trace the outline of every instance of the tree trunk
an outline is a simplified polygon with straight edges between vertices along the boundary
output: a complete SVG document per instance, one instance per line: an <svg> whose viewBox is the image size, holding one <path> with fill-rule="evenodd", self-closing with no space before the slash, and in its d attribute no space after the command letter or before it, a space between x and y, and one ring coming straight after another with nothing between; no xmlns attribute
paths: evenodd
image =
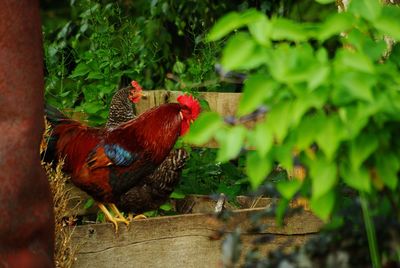
<svg viewBox="0 0 400 268"><path fill-rule="evenodd" d="M40 164L39 146L43 129L43 64L39 1L29 0L5 0L1 2L0 15L0 99L0 130L1 134L0 147L0 267L53 267L54 222L52 200L48 183Z"/></svg>

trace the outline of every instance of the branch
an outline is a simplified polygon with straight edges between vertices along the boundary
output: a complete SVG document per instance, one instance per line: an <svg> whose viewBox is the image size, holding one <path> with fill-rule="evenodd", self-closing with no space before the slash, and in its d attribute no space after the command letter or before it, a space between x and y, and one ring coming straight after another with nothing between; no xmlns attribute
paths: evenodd
<svg viewBox="0 0 400 268"><path fill-rule="evenodd" d="M224 119L225 123L229 124L230 125L234 125L243 124L250 121L254 121L255 120L261 116L263 116L268 113L269 109L270 110L268 106L262 105L253 112L247 115L242 116L237 118L238 117L232 116L225 116Z"/></svg>

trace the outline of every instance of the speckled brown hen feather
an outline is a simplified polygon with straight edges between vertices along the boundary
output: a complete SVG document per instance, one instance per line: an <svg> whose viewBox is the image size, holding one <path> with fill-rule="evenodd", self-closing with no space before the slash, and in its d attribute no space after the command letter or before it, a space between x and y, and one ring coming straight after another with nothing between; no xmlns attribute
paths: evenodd
<svg viewBox="0 0 400 268"><path fill-rule="evenodd" d="M168 200L169 196L179 181L182 169L184 166L188 157L188 153L182 149L177 149L171 151L167 158L164 161L152 174L146 177L138 184L122 195L116 204L121 210L130 212L141 213L147 211L156 209ZM131 87L126 87L117 91L113 97L110 107L109 118L106 127L113 128L135 117L136 112L132 103L128 98Z"/></svg>
<svg viewBox="0 0 400 268"><path fill-rule="evenodd" d="M156 209L167 201L170 195L179 181L182 169L184 166L188 157L188 153L182 149L172 150L170 154L154 173L148 176L139 184L131 189L120 197L120 200L115 204L123 211L141 213Z"/></svg>
<svg viewBox="0 0 400 268"><path fill-rule="evenodd" d="M121 124L121 123L129 121L135 117L136 111L134 107L128 97L132 88L131 86L119 89L113 96L110 106L109 117L105 127L109 128L113 128Z"/></svg>

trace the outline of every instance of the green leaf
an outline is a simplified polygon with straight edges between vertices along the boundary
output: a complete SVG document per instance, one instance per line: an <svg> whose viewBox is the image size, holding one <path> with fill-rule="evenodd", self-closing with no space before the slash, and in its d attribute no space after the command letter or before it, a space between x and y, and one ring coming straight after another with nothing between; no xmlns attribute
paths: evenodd
<svg viewBox="0 0 400 268"><path fill-rule="evenodd" d="M289 200L283 198L278 201L278 204L276 208L276 213L275 218L278 226L283 226L284 220L283 222L284 218L287 208L289 207Z"/></svg>
<svg viewBox="0 0 400 268"><path fill-rule="evenodd" d="M221 38L229 33L235 29L240 27L243 26L242 22L241 22L239 13L235 12L231 12L226 15L217 21L213 27L212 27L208 36L208 40L211 41L215 41Z"/></svg>
<svg viewBox="0 0 400 268"><path fill-rule="evenodd" d="M318 144L321 149L326 155L328 160L332 160L334 157L337 149L342 139L343 133L343 126L340 121L340 119L336 116L329 116L321 125L317 135L316 140Z"/></svg>
<svg viewBox="0 0 400 268"><path fill-rule="evenodd" d="M348 7L348 12L349 12L355 15L360 16L368 20L372 21L378 18L381 12L381 3L377 0L369 0L365 1L350 1L350 3Z"/></svg>
<svg viewBox="0 0 400 268"><path fill-rule="evenodd" d="M320 29L319 28L318 36L318 40L323 41L335 35L337 35L343 32L345 32L352 28L353 21L353 17L350 14L346 12L341 12L343 13L337 13L330 16L323 22Z"/></svg>
<svg viewBox="0 0 400 268"><path fill-rule="evenodd" d="M362 134L358 136L355 140L350 142L350 154L349 154L351 166L353 170L359 169L363 162L377 149L378 145L378 141L377 137L373 134L369 133L362 133Z"/></svg>
<svg viewBox="0 0 400 268"><path fill-rule="evenodd" d="M186 67L184 63L178 60L177 60L174 65L173 68L173 72L177 74L181 74L185 71L185 67Z"/></svg>
<svg viewBox="0 0 400 268"><path fill-rule="evenodd" d="M241 13L240 19L243 24L250 25L262 20L264 20L266 17L267 19L266 15L259 11L255 9L249 9Z"/></svg>
<svg viewBox="0 0 400 268"><path fill-rule="evenodd" d="M355 70L357 70L368 73L372 73L371 74L375 72L373 63L365 54L357 52L353 52L348 50L341 50L341 51L337 53L337 56L335 60L337 65L336 64L336 68L339 70L345 69L343 70L347 70L342 67L346 67Z"/></svg>
<svg viewBox="0 0 400 268"><path fill-rule="evenodd" d="M223 122L219 114L214 112L205 112L200 114L198 118L191 126L188 134L184 136L185 142L200 146L204 144L209 141L218 130L223 126Z"/></svg>
<svg viewBox="0 0 400 268"><path fill-rule="evenodd" d="M265 157L272 147L273 143L273 135L266 122L262 122L264 123L259 123L255 126L254 130L249 132L249 139L250 145L254 147L261 157Z"/></svg>
<svg viewBox="0 0 400 268"><path fill-rule="evenodd" d="M170 203L166 203L162 205L161 204L160 209L165 211L169 211L173 208L171 204Z"/></svg>
<svg viewBox="0 0 400 268"><path fill-rule="evenodd" d="M171 193L169 197L173 199L181 199L185 198L185 194L178 192L175 191Z"/></svg>
<svg viewBox="0 0 400 268"><path fill-rule="evenodd" d="M104 79L104 77L102 73L101 72L93 71L92 72L91 71L87 77L87 79L93 79L97 80Z"/></svg>
<svg viewBox="0 0 400 268"><path fill-rule="evenodd" d="M72 78L80 77L81 76L85 76L90 70L89 66L83 63L79 63L76 67L72 73L69 77Z"/></svg>
<svg viewBox="0 0 400 268"><path fill-rule="evenodd" d="M331 191L325 194L325 195L318 198L312 198L310 202L310 206L315 215L316 215L324 221L327 222L333 210L335 203L335 196L334 192Z"/></svg>
<svg viewBox="0 0 400 268"><path fill-rule="evenodd" d="M281 45L269 53L268 65L269 65L271 74L276 80L285 84L291 85L308 81L320 64L317 60L316 56L312 47L308 44L303 44L295 46L289 46L285 44ZM304 89L303 92L307 92Z"/></svg>
<svg viewBox="0 0 400 268"><path fill-rule="evenodd" d="M335 2L335 0L317 0L315 1L321 4L329 4Z"/></svg>
<svg viewBox="0 0 400 268"><path fill-rule="evenodd" d="M356 72L346 72L339 77L335 82L337 83L337 88L333 91L332 96L333 103L337 105L341 105L346 104L355 100L361 100L371 102L375 99L372 93L372 89L377 82L377 78L373 75L369 75L364 73Z"/></svg>
<svg viewBox="0 0 400 268"><path fill-rule="evenodd" d="M360 131L368 124L369 117L375 112L373 108L369 103L360 103L360 102L355 105L350 105L343 107L339 108L339 115L342 121L345 125L346 130L348 139L352 139L359 135Z"/></svg>
<svg viewBox="0 0 400 268"><path fill-rule="evenodd" d="M88 198L84 205L84 209L88 209L92 207L95 203L94 199L92 198Z"/></svg>
<svg viewBox="0 0 400 268"><path fill-rule="evenodd" d="M370 35L367 35L363 32L357 29L352 29L348 35L347 40L350 44L350 46L354 47L359 53L364 52L363 57L367 57L370 59L369 62L373 62L381 59L384 53L387 48L387 45L384 39L376 40L376 38ZM370 72L370 70L374 70L369 66L367 71L356 66L356 68L362 71ZM361 64L362 68L363 63L355 62L355 66Z"/></svg>
<svg viewBox="0 0 400 268"><path fill-rule="evenodd" d="M371 183L370 176L367 170L363 167L360 168L356 170L351 169L347 164L342 164L340 167L340 174L343 179L344 182L351 187L359 191L368 192L372 191L371 190Z"/></svg>
<svg viewBox="0 0 400 268"><path fill-rule="evenodd" d="M269 21L267 17L264 17L258 21L248 25L249 31L256 41L257 42L262 45L267 46L270 44L270 38L272 30L272 25L270 21Z"/></svg>
<svg viewBox="0 0 400 268"><path fill-rule="evenodd" d="M235 158L240 153L246 134L246 129L243 125L239 125L234 127L226 129L222 129L216 133L216 138L218 142L220 147L217 154L217 161L226 162L231 159Z"/></svg>
<svg viewBox="0 0 400 268"><path fill-rule="evenodd" d="M314 90L315 89L319 86L325 82L325 84L331 71L331 68L328 66L321 65L314 69L312 73L309 77L308 83L308 87L310 90Z"/></svg>
<svg viewBox="0 0 400 268"><path fill-rule="evenodd" d="M222 66L223 66L225 71L237 69L241 69L241 65L246 63L248 59L252 54L255 48L256 44L253 40L248 33L238 33L231 37L223 50L221 61Z"/></svg>
<svg viewBox="0 0 400 268"><path fill-rule="evenodd" d="M272 21L272 28L271 39L276 40L281 40L300 41L304 41L308 39L307 33L299 23L296 23L290 20L282 18L274 18Z"/></svg>
<svg viewBox="0 0 400 268"><path fill-rule="evenodd" d="M238 111L238 115L241 116L251 113L263 103L267 95L268 91L273 91L278 86L276 82L269 78L264 75L258 74L249 77L245 82L243 91L239 105Z"/></svg>
<svg viewBox="0 0 400 268"><path fill-rule="evenodd" d="M288 132L289 128L291 124L291 119L292 103L288 101L286 102L281 102L278 104L272 107L270 112L268 113L267 122L267 123L269 127L272 131L278 143L281 143L286 136Z"/></svg>
<svg viewBox="0 0 400 268"><path fill-rule="evenodd" d="M374 26L379 30L395 39L396 41L400 41L400 26L399 22L400 14L400 9L396 6L385 6L382 8L382 12L378 19L374 22Z"/></svg>
<svg viewBox="0 0 400 268"><path fill-rule="evenodd" d="M87 102L83 104L83 108L86 113L90 114L94 114L100 111L103 107L104 106L100 103L95 102L91 102L89 103Z"/></svg>
<svg viewBox="0 0 400 268"><path fill-rule="evenodd" d="M266 64L269 58L268 56L268 52L266 48L258 45L256 45L253 51L249 56L246 61L242 62L240 66L240 69L245 70L249 70L254 69L263 65Z"/></svg>
<svg viewBox="0 0 400 268"><path fill-rule="evenodd" d="M208 41L215 41L223 37L234 30L244 26L244 25L253 23L259 20L263 20L266 16L261 13L253 9L249 9L241 14L234 12L229 13L217 21L210 31L208 38L207 36Z"/></svg>
<svg viewBox="0 0 400 268"><path fill-rule="evenodd" d="M296 146L299 150L303 150L309 147L314 141L317 135L318 134L316 130L321 129L322 126L324 122L325 118L320 118L320 116L310 115L303 117L299 124L295 130L296 134Z"/></svg>
<svg viewBox="0 0 400 268"><path fill-rule="evenodd" d="M310 167L310 173L312 180L312 196L314 199L318 199L322 197L326 194L333 189L337 182L337 168L334 162L330 162L325 158L321 156L311 162Z"/></svg>
<svg viewBox="0 0 400 268"><path fill-rule="evenodd" d="M277 145L272 148L272 154L274 158L284 169L288 170L292 170L293 168L293 147L291 143L289 142L285 142L285 143Z"/></svg>
<svg viewBox="0 0 400 268"><path fill-rule="evenodd" d="M392 153L383 153L385 154L380 154L376 157L377 171L381 180L383 181L385 185L389 187L391 190L395 190L397 188L398 182L398 178L397 174L400 168L400 163L398 158Z"/></svg>
<svg viewBox="0 0 400 268"><path fill-rule="evenodd" d="M97 213L96 222L105 222L105 216L103 212L100 211Z"/></svg>
<svg viewBox="0 0 400 268"><path fill-rule="evenodd" d="M386 49L387 49L387 45L385 41L383 40L375 40L367 39L363 45L363 49L364 51L368 56L371 60L375 61L379 60L383 56Z"/></svg>
<svg viewBox="0 0 400 268"><path fill-rule="evenodd" d="M147 211L142 214L145 215L147 217L155 217L159 215L158 211L157 210L153 210L151 211Z"/></svg>
<svg viewBox="0 0 400 268"><path fill-rule="evenodd" d="M276 184L277 189L284 198L288 200L292 199L294 196L300 189L302 185L302 183L300 180L294 179L296 180L280 181Z"/></svg>
<svg viewBox="0 0 400 268"><path fill-rule="evenodd" d="M253 189L257 189L264 181L266 177L272 169L272 164L268 157L260 157L259 153L253 152L248 152L246 162L246 172L249 177L250 183Z"/></svg>
<svg viewBox="0 0 400 268"><path fill-rule="evenodd" d="M210 106L207 100L203 98L198 98L198 100L200 104L201 110L203 112L207 112L205 111L209 112L211 110L210 107Z"/></svg>

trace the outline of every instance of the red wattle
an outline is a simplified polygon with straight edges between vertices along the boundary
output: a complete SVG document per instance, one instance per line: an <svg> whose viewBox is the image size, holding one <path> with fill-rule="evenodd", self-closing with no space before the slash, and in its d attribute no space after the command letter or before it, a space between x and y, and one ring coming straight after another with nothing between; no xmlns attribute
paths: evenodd
<svg viewBox="0 0 400 268"><path fill-rule="evenodd" d="M182 137L189 129L189 122L185 120L183 120L181 125L181 129L180 134Z"/></svg>

